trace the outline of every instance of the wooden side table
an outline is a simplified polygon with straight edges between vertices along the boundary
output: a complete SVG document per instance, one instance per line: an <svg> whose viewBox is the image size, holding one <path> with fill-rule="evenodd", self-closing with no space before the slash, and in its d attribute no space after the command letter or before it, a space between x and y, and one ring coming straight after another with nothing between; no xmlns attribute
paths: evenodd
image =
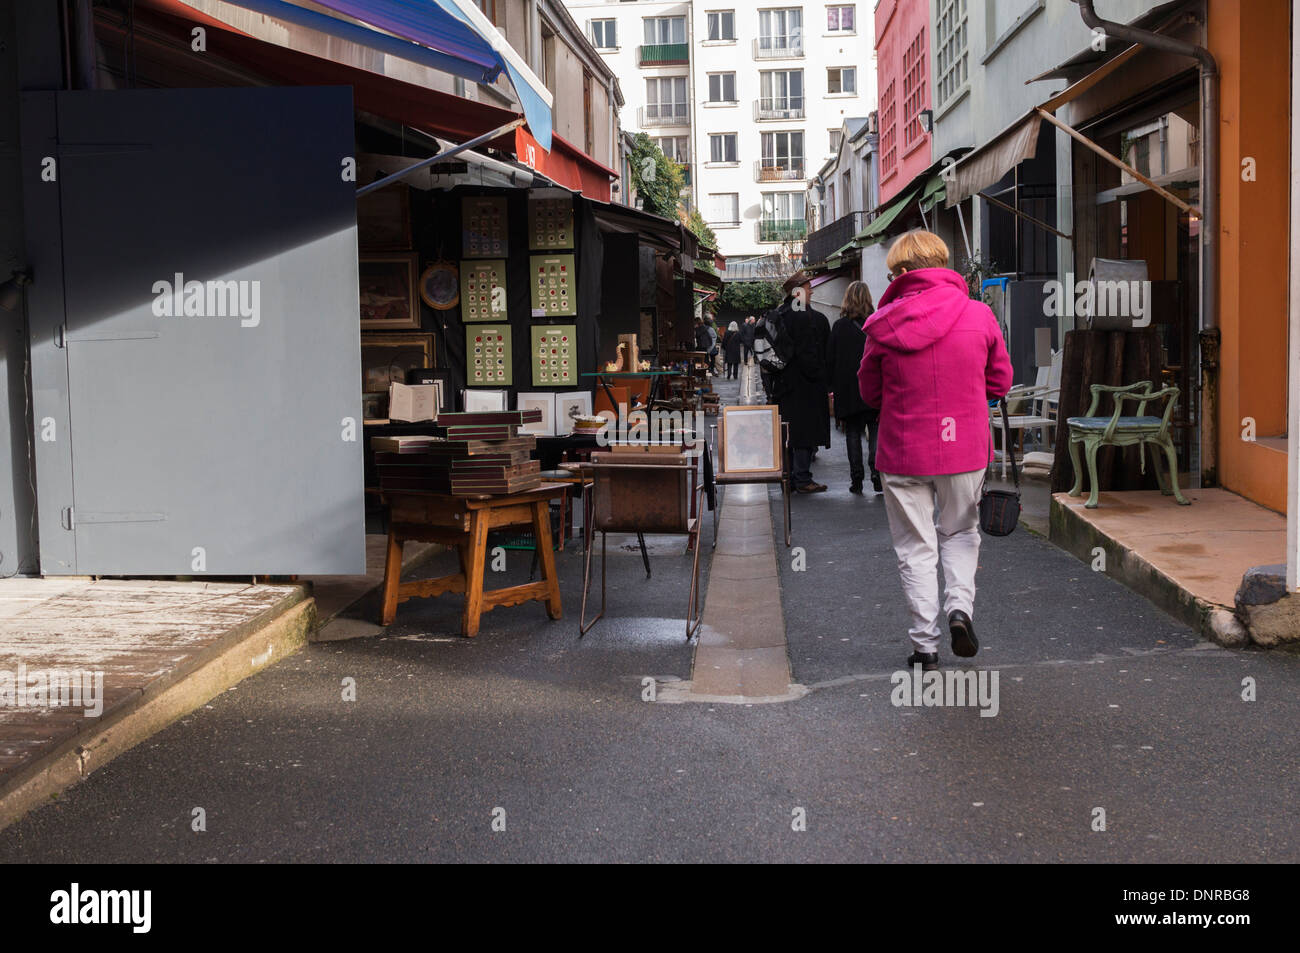
<svg viewBox="0 0 1300 953"><path fill-rule="evenodd" d="M411 491L385 491L383 497L389 508L388 544L380 623L387 626L394 620L397 604L412 598L430 598L449 592L464 593L465 600L460 634L470 638L478 634L481 614L498 606L512 606L531 601L545 602L550 619L561 619L562 609L550 529L549 500L568 491L565 484L546 483L535 489L507 496L459 496ZM488 532L493 528L532 523L542 570L542 580L495 590L484 590ZM461 572L433 579L401 582L401 551L405 541L435 542L457 547Z"/></svg>

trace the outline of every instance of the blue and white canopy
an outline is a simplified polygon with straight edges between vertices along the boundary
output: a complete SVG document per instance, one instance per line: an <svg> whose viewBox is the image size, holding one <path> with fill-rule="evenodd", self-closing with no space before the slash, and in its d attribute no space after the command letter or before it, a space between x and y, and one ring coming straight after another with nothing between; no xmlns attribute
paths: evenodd
<svg viewBox="0 0 1300 953"><path fill-rule="evenodd" d="M346 20L280 0L225 0L230 4L333 36L475 82L493 83L504 70L515 91L531 134L545 150L551 149L553 95L472 0L317 0L317 4L351 19Z"/></svg>

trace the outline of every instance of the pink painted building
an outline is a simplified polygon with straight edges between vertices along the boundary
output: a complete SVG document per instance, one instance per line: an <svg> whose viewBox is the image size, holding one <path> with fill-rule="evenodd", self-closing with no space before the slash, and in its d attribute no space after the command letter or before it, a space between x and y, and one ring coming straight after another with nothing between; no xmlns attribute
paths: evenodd
<svg viewBox="0 0 1300 953"><path fill-rule="evenodd" d="M931 165L931 135L923 130L919 118L921 111L931 109L929 62L930 43L929 0L880 0L875 12L878 93L879 99L879 144L880 168L879 201L884 204L909 182Z"/></svg>

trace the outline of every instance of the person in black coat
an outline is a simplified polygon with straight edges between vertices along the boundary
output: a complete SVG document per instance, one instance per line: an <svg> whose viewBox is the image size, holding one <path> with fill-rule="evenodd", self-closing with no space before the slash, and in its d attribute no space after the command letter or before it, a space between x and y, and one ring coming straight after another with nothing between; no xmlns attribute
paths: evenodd
<svg viewBox="0 0 1300 953"><path fill-rule="evenodd" d="M777 329L776 350L787 366L778 374L773 375L773 397L778 402L782 421L789 424L789 437L794 488L801 493L825 492L827 487L814 481L811 472L812 460L817 447L830 447L830 428L827 398L830 389L826 371L826 356L831 327L825 315L811 308L811 287L807 275L800 270L783 284L787 297L776 313Z"/></svg>
<svg viewBox="0 0 1300 953"><path fill-rule="evenodd" d="M756 318L751 314L740 327L741 339L743 351L743 360L745 364L749 364L754 354L754 348L756 329Z"/></svg>
<svg viewBox="0 0 1300 953"><path fill-rule="evenodd" d="M727 379L736 379L738 375L738 369L741 357L742 343L741 332L737 322L731 321L726 331L723 346Z"/></svg>
<svg viewBox="0 0 1300 953"><path fill-rule="evenodd" d="M848 286L842 303L840 316L831 329L826 361L827 373L834 396L835 416L843 426L851 475L850 493L862 494L865 474L862 449L862 436L865 428L869 434L869 454L868 458L873 488L878 493L882 492L881 480L875 465L879 419L879 410L868 407L861 397L858 374L866 342L862 326L874 310L871 294L865 282L855 281Z"/></svg>

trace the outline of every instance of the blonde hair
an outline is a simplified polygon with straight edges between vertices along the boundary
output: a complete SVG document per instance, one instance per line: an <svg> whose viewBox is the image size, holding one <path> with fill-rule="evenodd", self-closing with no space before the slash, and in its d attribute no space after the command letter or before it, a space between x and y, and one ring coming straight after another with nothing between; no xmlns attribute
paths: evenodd
<svg viewBox="0 0 1300 953"><path fill-rule="evenodd" d="M900 274L902 270L914 270L919 268L946 267L949 259L949 249L940 237L931 232L922 230L915 230L906 233L898 238L888 252L886 263L889 272L894 275Z"/></svg>
<svg viewBox="0 0 1300 953"><path fill-rule="evenodd" d="M852 281L846 289L840 308L841 315L860 321L864 320L874 312L874 305L870 289L864 281Z"/></svg>

